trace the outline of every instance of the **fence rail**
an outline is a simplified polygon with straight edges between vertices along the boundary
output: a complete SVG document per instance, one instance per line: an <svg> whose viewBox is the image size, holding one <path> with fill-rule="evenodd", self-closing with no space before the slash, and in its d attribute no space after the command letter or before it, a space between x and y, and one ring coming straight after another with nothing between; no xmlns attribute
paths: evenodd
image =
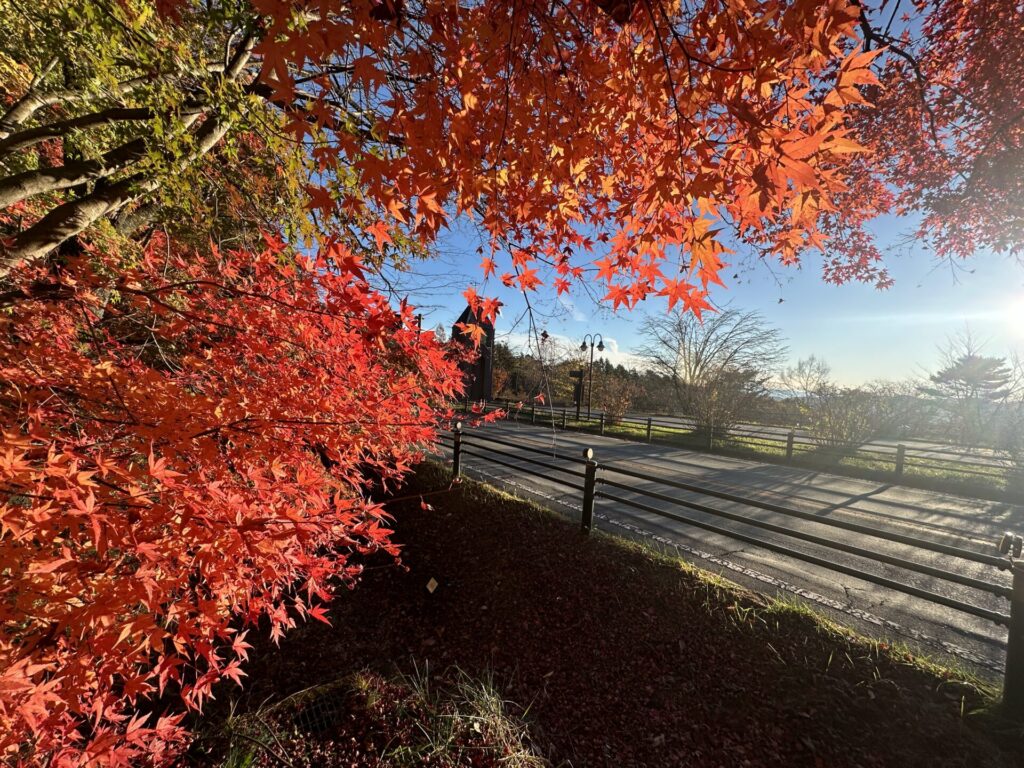
<svg viewBox="0 0 1024 768"><path fill-rule="evenodd" d="M996 555L845 520L832 518L758 498L702 486L618 466L598 464L590 447L578 457L481 433L463 434L460 425L440 442L452 452L453 475L461 474L463 456L471 456L537 477L582 494L581 530L588 533L593 526L595 502L600 500L627 507L748 544L837 573L843 574L1008 627L1008 639L1003 698L1008 712L1024 719L1024 563L1021 559L1024 538L1005 534ZM952 596L935 590L935 584L921 585L867 568L870 563L882 564L906 576L924 576L1010 601L1009 612L971 602L962 595ZM723 501L796 519L818 526L822 530L811 532L722 507ZM1008 569L1012 575L1012 587L962 571L969 564L990 567L992 575ZM872 546L872 541L883 541L903 547L903 552L882 551ZM836 538L839 531L857 535L856 543ZM856 559L852 562L838 562L831 553L842 553ZM798 542L819 550L806 551L795 546ZM726 527L728 523L744 526L744 530Z"/></svg>
<svg viewBox="0 0 1024 768"><path fill-rule="evenodd" d="M1007 458L988 449L943 447L923 447L902 443L889 446L875 444L825 443L791 429L783 433L782 428L758 428L746 426L700 434L684 419L670 420L664 417L627 415L611 423L603 412L589 416L570 407L537 406L536 402L522 407L507 402L483 404L482 411L504 410L514 419L598 434L670 444L701 450L733 450L759 458L828 468L839 473L863 472L890 477L904 483L940 482L950 486L974 485L969 490L978 491L979 484L998 493L998 485L1007 483L1016 473L1024 472Z"/></svg>

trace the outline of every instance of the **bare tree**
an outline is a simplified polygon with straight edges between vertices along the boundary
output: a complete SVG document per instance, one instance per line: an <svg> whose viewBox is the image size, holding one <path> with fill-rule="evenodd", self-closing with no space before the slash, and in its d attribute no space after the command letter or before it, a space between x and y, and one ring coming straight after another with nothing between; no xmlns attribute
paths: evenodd
<svg viewBox="0 0 1024 768"><path fill-rule="evenodd" d="M875 422L873 437L885 437L899 439L912 436L922 437L927 435L934 416L934 405L920 395L919 382L914 379L906 379L897 381L878 380L867 383L864 388L872 395L872 411Z"/></svg>
<svg viewBox="0 0 1024 768"><path fill-rule="evenodd" d="M813 355L784 370L779 380L798 400L801 426L805 427L813 440L823 447L845 448L859 445L881 435L904 429L909 419L908 396L913 399L914 385L876 382L860 387L842 387L832 379L830 367L824 360Z"/></svg>
<svg viewBox="0 0 1024 768"><path fill-rule="evenodd" d="M640 353L655 371L667 376L673 381L676 397L686 414L695 420L698 431L712 437L715 432L730 429L741 418L752 410L752 406L767 395L767 385L784 358L787 350L781 333L769 325L759 313L727 308L702 320L689 313L678 311L646 319L640 331L646 342Z"/></svg>
<svg viewBox="0 0 1024 768"><path fill-rule="evenodd" d="M785 369L780 377L781 384L794 396L806 400L831 380L831 368L824 360L814 355L798 360L796 364Z"/></svg>
<svg viewBox="0 0 1024 768"><path fill-rule="evenodd" d="M861 445L876 436L878 427L873 394L863 389L841 387L829 382L820 386L811 397L808 428L812 438L820 445L832 448L851 448Z"/></svg>

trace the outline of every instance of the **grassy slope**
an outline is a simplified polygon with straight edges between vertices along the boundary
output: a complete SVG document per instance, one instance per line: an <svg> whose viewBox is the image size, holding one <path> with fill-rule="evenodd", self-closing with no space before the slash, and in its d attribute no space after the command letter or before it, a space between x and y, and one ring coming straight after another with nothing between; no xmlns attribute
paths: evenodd
<svg viewBox="0 0 1024 768"><path fill-rule="evenodd" d="M1012 766L1024 746L1019 729L996 736L990 722L969 713L990 703L985 690L890 648L858 638L793 605L773 603L664 555L598 532L586 539L564 518L476 483L466 481L449 493L443 469L424 464L413 485L435 508L423 511L417 501L395 504L397 539L406 544L401 571L381 560L354 592L339 599L330 613L335 626L311 625L298 628L277 649L262 648L252 666L242 708L366 668L389 674L425 665L440 671L455 665L475 678L492 674L502 696L527 708L532 738L553 765L594 766ZM441 584L432 595L425 587L431 577Z"/></svg>

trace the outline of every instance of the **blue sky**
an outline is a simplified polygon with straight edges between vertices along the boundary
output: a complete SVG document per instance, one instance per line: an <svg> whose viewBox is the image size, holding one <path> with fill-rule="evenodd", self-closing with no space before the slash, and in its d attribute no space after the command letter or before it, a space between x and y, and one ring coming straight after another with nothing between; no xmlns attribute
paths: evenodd
<svg viewBox="0 0 1024 768"><path fill-rule="evenodd" d="M863 284L829 285L822 282L818 263L810 259L798 268L745 264L741 258L724 274L726 286L711 293L714 303L758 311L788 339L792 361L813 354L828 361L838 382L851 385L878 378L897 379L919 375L933 367L945 338L967 328L986 345L986 353L1004 356L1014 351L1024 354L1024 267L1011 258L982 253L956 266L939 262L918 243L893 248L887 263L896 285L884 292ZM505 304L496 333L517 347L525 341L524 298L493 279L481 286L478 249L480 240L471 224L461 221L439 241L440 259L416 266L416 275L399 285L423 311L425 327L450 326L466 304L460 292L473 283L482 294L499 296ZM550 288L531 297L538 325L554 336L578 344L587 331L599 331L606 337L613 362L631 363L628 354L643 343L638 332L646 314L666 311L665 300L651 297L631 312L602 310L585 292L574 288L569 301L556 301ZM893 219L880 222L875 230L882 244L899 242L910 229L909 223Z"/></svg>

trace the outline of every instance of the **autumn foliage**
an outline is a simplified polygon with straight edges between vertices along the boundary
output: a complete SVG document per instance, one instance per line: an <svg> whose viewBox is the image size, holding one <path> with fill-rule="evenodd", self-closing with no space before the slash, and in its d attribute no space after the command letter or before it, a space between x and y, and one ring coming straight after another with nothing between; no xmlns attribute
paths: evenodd
<svg viewBox="0 0 1024 768"><path fill-rule="evenodd" d="M293 256L272 239L260 253L182 253L175 244L155 237L135 266L91 252L52 275L34 275L33 294L0 318L1 422L4 426L0 457L0 626L0 750L10 756L50 755L53 766L100 758L122 763L145 756L159 762L181 738L179 706L170 715L159 711L170 698L198 708L222 678L242 682L247 627L264 623L275 638L301 618L325 619L324 604L340 583L351 583L360 570L355 556L382 548L395 553L381 508L366 500L370 478L389 484L402 475L432 434L440 410L457 390L456 368L430 334L420 332L408 307L396 310L366 285L359 260L344 247L327 241L315 256ZM113 280L102 274L105 267L119 270Z"/></svg>
<svg viewBox="0 0 1024 768"><path fill-rule="evenodd" d="M890 4L840 0L522 0L329 0L205 2L194 0L48 0L20 5L0 0L0 706L0 749L9 760L60 765L170 759L182 740L181 707L200 707L218 681L242 678L247 630L264 623L275 637L303 617L319 619L334 588L358 575L358 554L391 545L380 508L367 500L368 482L397 482L428 440L460 382L451 353L413 323L413 309L384 291L384 271L429 253L438 234L457 217L472 218L484 234L480 282L464 294L481 319L494 320L493 279L527 292L547 285L559 294L588 279L614 309L660 296L668 307L700 314L738 249L790 265L820 257L826 280L891 282L868 224L889 211L915 214L940 254L962 255L977 246L1020 253L1022 10L1011 0L917 0L921 23L891 20Z"/></svg>
<svg viewBox="0 0 1024 768"><path fill-rule="evenodd" d="M880 19L897 19L886 27L864 31L869 43L886 48L886 67L881 71L880 84L867 93L874 107L857 116L858 132L873 150L872 160L853 181L861 189L867 173L877 173L891 185L893 210L918 217L917 236L943 257L968 258L983 248L1018 256L1024 253L1024 219L1021 215L1024 183L1024 46L1020 43L1024 21L1024 6L1012 0L965 2L950 0L920 0L876 16Z"/></svg>
<svg viewBox="0 0 1024 768"><path fill-rule="evenodd" d="M825 220L838 213L832 198L842 190L850 156L865 150L850 134L845 108L865 102L858 87L877 81L869 66L878 53L857 47L858 9L843 2L758 3L702 2L693 6L651 1L630 5L629 25L622 27L623 8L608 9L596 3L419 3L381 24L378 3L356 4L349 14L331 2L320 3L297 25L292 7L269 2L262 7L270 29L256 49L270 73L274 100L292 104L300 87L287 62L306 61L302 89L323 121L292 120L287 126L301 139L313 138L319 125L333 125L339 83L373 114L372 135L393 145L385 162L363 136L339 131L322 157L355 169L365 194L358 206L422 239L432 239L453 209L475 215L492 240L481 267L507 285L530 291L547 282L563 293L579 278L596 274L612 307L629 306L654 293L696 311L706 308L707 284L718 281L733 237L748 241L766 253L792 263L807 246L825 246ZM328 64L340 60L350 64L343 72ZM331 79L312 76L331 69Z"/></svg>

